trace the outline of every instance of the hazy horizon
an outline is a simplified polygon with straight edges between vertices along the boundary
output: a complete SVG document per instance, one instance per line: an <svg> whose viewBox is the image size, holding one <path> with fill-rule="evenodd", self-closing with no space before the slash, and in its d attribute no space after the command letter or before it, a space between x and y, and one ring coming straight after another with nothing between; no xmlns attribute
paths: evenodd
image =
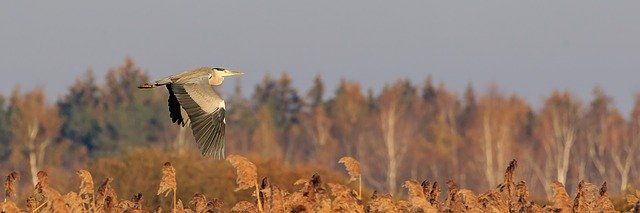
<svg viewBox="0 0 640 213"><path fill-rule="evenodd" d="M496 1L471 2L410 2L352 1L329 4L314 1L224 2L117 1L101 2L72 1L40 2L9 1L0 8L0 25L5 26L0 36L0 66L4 75L0 93L6 96L17 83L25 90L44 84L50 99L65 94L77 76L92 68L100 82L108 69L123 64L125 57L131 57L155 79L190 68L201 66L220 66L243 71L242 82L245 94L250 93L267 71L276 79L285 70L291 75L294 86L305 93L315 75L320 74L325 82L328 95L333 94L341 78L355 81L377 92L385 85L401 78L411 79L414 84L421 85L429 74L437 82L442 81L450 88L460 94L470 81L479 93L495 82L504 93L523 96L535 107L540 106L542 99L556 89L573 91L585 102L591 100L591 90L598 84L611 96L623 115L627 116L640 89L636 79L640 76L640 18L637 14L640 2L634 1L603 2L599 1L523 2ZM222 91L229 96L234 80L228 82Z"/></svg>

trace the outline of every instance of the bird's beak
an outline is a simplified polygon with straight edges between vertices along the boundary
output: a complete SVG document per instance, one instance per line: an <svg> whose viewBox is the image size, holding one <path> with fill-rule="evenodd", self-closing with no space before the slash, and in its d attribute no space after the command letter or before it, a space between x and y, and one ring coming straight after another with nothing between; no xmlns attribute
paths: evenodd
<svg viewBox="0 0 640 213"><path fill-rule="evenodd" d="M225 70L225 76L227 76L240 75L244 73L236 71L230 70Z"/></svg>

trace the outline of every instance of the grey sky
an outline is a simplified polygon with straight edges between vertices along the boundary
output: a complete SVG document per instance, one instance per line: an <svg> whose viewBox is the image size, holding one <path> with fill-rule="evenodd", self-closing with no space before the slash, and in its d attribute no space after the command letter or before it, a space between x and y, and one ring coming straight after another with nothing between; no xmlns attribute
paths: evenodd
<svg viewBox="0 0 640 213"><path fill-rule="evenodd" d="M242 79L246 94L268 71L275 77L288 70L296 86L305 92L316 73L322 75L331 94L341 78L357 81L376 90L398 78L409 78L420 85L428 74L460 93L470 81L481 91L493 81L505 92L521 94L535 106L539 106L543 97L555 88L568 89L580 95L586 101L595 85L601 85L626 115L630 109L635 93L640 91L640 1L358 1L190 1L32 1L10 0L0 3L0 69L2 73L0 93L7 95L17 83L27 90L38 84L44 84L52 98L64 94L77 75L92 67L100 80L108 68L122 64L125 57L130 56L155 79L189 68L206 65L227 67L244 71ZM228 83L223 91L230 92L233 85Z"/></svg>

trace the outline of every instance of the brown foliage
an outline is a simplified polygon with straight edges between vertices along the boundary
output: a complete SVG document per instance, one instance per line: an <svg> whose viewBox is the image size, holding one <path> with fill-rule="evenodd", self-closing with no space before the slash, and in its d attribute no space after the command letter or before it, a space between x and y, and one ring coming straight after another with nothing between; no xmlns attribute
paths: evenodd
<svg viewBox="0 0 640 213"><path fill-rule="evenodd" d="M598 207L598 195L599 191L594 184L592 184L583 180L579 183L578 187L578 191L574 201L573 212L593 212L597 211Z"/></svg>
<svg viewBox="0 0 640 213"><path fill-rule="evenodd" d="M612 202L608 196L607 189L607 182L604 182L601 187L599 193L600 197L599 197L597 202L599 207L599 210L602 212L615 212L614 206Z"/></svg>
<svg viewBox="0 0 640 213"><path fill-rule="evenodd" d="M16 204L14 202L10 201L8 201L0 203L0 211L4 213L19 213L20 211Z"/></svg>
<svg viewBox="0 0 640 213"><path fill-rule="evenodd" d="M162 177L157 194L158 195L165 193L165 197L168 195L171 190L175 191L177 189L176 180L176 176L174 167L172 166L170 162L165 162L162 169Z"/></svg>
<svg viewBox="0 0 640 213"><path fill-rule="evenodd" d="M551 184L552 189L554 193L552 203L553 201L553 206L547 208L554 211L569 212L571 212L573 207L573 203L566 190L563 184L559 182L555 181Z"/></svg>
<svg viewBox="0 0 640 213"><path fill-rule="evenodd" d="M16 195L16 190L15 188L16 182L20 180L20 174L14 171L15 172L12 172L8 175L7 176L4 184L5 188L5 198L9 198L17 196Z"/></svg>
<svg viewBox="0 0 640 213"><path fill-rule="evenodd" d="M206 196L202 194L195 194L191 199L189 202L189 204L194 206L196 212L202 212L206 209L207 203Z"/></svg>
<svg viewBox="0 0 640 213"><path fill-rule="evenodd" d="M257 169L255 165L246 158L238 155L229 155L226 160L230 162L231 164L236 170L237 177L236 182L238 186L235 191L246 189L253 187L257 184Z"/></svg>
<svg viewBox="0 0 640 213"><path fill-rule="evenodd" d="M111 185L111 182L114 180L111 178L106 178L103 183L102 183L98 189L96 197L96 202L95 200L97 210L107 212L111 212L116 206L118 204L117 195Z"/></svg>
<svg viewBox="0 0 640 213"><path fill-rule="evenodd" d="M82 199L84 208L88 210L93 210L94 208L94 185L91 173L85 170L79 170L75 173L81 178L80 190L79 195Z"/></svg>
<svg viewBox="0 0 640 213"><path fill-rule="evenodd" d="M195 194L189 203L191 208L184 206L181 200L177 200L173 212L260 212L262 208L267 212L544 212L610 212L615 211L608 195L606 183L598 190L594 185L584 181L580 183L575 200L572 204L562 184L557 182L552 185L555 192L554 204L543 209L529 200L529 191L525 181L514 182L516 164L513 160L505 172L505 179L503 183L479 195L468 189L461 188L458 184L451 180L446 183L449 189L445 203L441 203L439 198L440 188L437 182L423 181L422 183L412 180L405 181L403 185L408 191L407 200L395 199L389 194L381 194L374 192L370 200L359 200L355 191L344 185L333 183L326 184L330 190L325 190L323 179L317 173L306 179L301 179L295 182L299 189L291 193L275 185L267 178L263 178L261 184L257 185L258 193L254 195L265 202L253 203L249 201L243 201L231 203L233 207L225 206L222 200L216 198L209 200L202 194ZM33 194L27 201L25 210L41 212L138 212L161 211L164 207L146 204L141 193L136 193L131 199L118 202L116 193L112 186L113 178L105 178L95 194L97 200L89 206L94 206L95 210L88 209L85 200L75 192L70 192L62 196L50 186L48 173L41 171L38 175L38 183ZM83 182L80 191L89 194L91 174L82 170L77 172ZM16 212L20 211L12 201L5 201L0 207L5 212ZM637 194L632 194L627 197L629 204L634 205L632 210L637 208L638 198ZM164 171L168 170L170 164L165 164ZM170 172L175 176L175 169Z"/></svg>
<svg viewBox="0 0 640 213"><path fill-rule="evenodd" d="M398 212L398 210L392 196L389 194L385 194L381 196L375 191L366 209L367 212L379 213L390 212Z"/></svg>
<svg viewBox="0 0 640 213"><path fill-rule="evenodd" d="M256 208L255 204L252 203L247 201L242 201L240 202L235 204L231 211L236 212L240 212L253 213L258 212L257 208Z"/></svg>
<svg viewBox="0 0 640 213"><path fill-rule="evenodd" d="M350 189L346 186L339 184L328 183L331 193L334 198L332 204L332 211L337 212L364 212L364 208L358 203L357 194L356 192Z"/></svg>
<svg viewBox="0 0 640 213"><path fill-rule="evenodd" d="M63 196L63 199L67 207L70 212L84 212L83 201L80 197L76 192L70 192Z"/></svg>
<svg viewBox="0 0 640 213"><path fill-rule="evenodd" d="M438 210L432 206L429 202L425 194L426 194L422 185L416 181L412 180L407 180L403 185L403 187L408 189L409 195L410 210L413 212L433 212Z"/></svg>
<svg viewBox="0 0 640 213"><path fill-rule="evenodd" d="M361 175L361 169L360 164L358 161L351 157L342 157L339 161L339 163L345 164L344 165L349 174L350 178L350 182L352 181L356 181Z"/></svg>

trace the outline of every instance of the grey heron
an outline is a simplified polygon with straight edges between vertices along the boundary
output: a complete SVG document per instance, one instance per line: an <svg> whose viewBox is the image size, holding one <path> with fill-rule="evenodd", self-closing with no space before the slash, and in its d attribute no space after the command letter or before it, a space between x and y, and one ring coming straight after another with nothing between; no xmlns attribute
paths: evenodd
<svg viewBox="0 0 640 213"><path fill-rule="evenodd" d="M225 76L239 75L243 73L222 68L212 67L200 67L161 79L152 84L146 83L138 87L144 89L154 88L158 86L166 86L169 93L168 106L172 122L184 126L191 126L192 131L198 146L203 156L211 156L217 159L224 159L225 133L225 101L213 90L212 85L216 86L222 84Z"/></svg>

